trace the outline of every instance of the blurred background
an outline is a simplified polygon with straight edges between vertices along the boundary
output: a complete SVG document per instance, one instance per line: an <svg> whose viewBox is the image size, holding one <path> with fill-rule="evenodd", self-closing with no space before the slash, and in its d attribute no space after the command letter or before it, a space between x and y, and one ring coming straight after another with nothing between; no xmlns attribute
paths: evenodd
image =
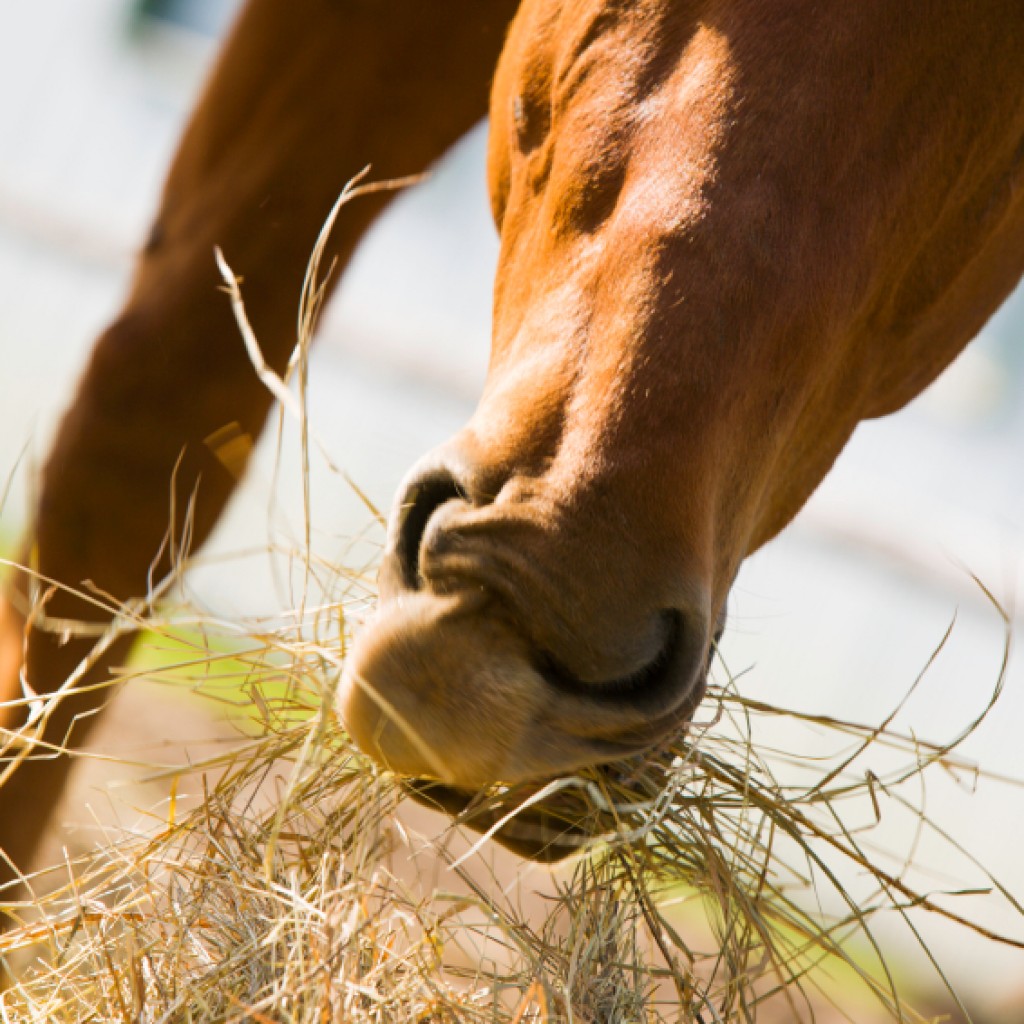
<svg viewBox="0 0 1024 1024"><path fill-rule="evenodd" d="M1016 295L946 375L912 406L895 417L864 424L797 522L745 567L734 591L724 661L752 696L815 713L876 723L903 697L955 618L951 639L895 723L925 739L949 740L988 703L1005 646L1003 623L973 576L995 594L1017 627L1024 523L1024 295ZM36 0L0 7L0 543L9 553L26 521L33 476L95 336L117 309L135 251L144 239L167 160L237 0ZM488 212L483 172L484 130L468 136L425 183L400 197L364 245L325 317L311 375L310 418L338 464L385 510L401 476L416 457L454 432L470 414L487 365L491 281L498 247ZM1024 894L1024 791L1008 783L949 772L928 790L927 809L1021 898ZM274 444L263 443L251 475L209 549L224 554L265 549L269 530L302 533L299 488L274 484ZM1024 953L974 939L933 919L919 922L951 977L978 1005L999 1006L1024 991ZM224 617L274 612L283 597L264 556L207 565L192 580L197 597ZM1024 671L1012 661L1004 696L962 751L996 775L1024 777ZM318 545L327 557L341 557L368 525L367 511L341 477L315 465L312 507ZM921 856L932 856L935 888L951 890L980 883L968 862L930 848L926 838ZM1024 919L984 896L964 896L954 906L1024 939ZM870 841L891 848L909 843L907 827L882 820ZM893 940L911 973L924 966L910 936L893 921ZM294 480L296 457L286 444L281 481ZM803 743L780 725L772 743Z"/></svg>

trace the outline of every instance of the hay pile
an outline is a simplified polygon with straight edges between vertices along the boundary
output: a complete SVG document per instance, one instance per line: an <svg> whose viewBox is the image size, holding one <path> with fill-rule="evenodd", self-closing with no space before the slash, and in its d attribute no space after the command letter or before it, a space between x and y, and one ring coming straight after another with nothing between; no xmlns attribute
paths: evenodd
<svg viewBox="0 0 1024 1024"><path fill-rule="evenodd" d="M756 730L762 719L792 714L751 701L730 682L713 684L694 730L651 755L551 783L545 790L550 807L578 832L590 835L580 855L553 876L539 868L499 873L490 843L430 812L396 813L410 802L400 780L378 770L349 745L331 710L345 645L343 605L329 602L314 607L304 623L266 628L229 662L207 633L180 634L180 616L151 621L152 637L174 638L182 654L160 673L218 700L248 704L250 738L233 752L176 773L175 793L201 789L202 804L183 815L173 794L156 832L116 835L96 856L66 864L64 885L19 911L26 923L0 940L4 955L31 949L32 962L3 1002L3 1022L378 1022L726 1022L815 1019L842 994L831 980L838 966L877 1002L874 1013L905 1021L926 1020L907 1004L872 932L876 916L923 909L972 924L945 901L913 887L911 865L869 850L871 817L900 811L920 815L910 795L929 772L968 771L950 746L932 747L890 730L810 718L806 726L834 736L839 745L828 761L761 749ZM474 813L496 823L537 799L536 787L498 788L482 797ZM549 890L541 900L527 892L538 879ZM881 751L885 774L868 767Z"/></svg>

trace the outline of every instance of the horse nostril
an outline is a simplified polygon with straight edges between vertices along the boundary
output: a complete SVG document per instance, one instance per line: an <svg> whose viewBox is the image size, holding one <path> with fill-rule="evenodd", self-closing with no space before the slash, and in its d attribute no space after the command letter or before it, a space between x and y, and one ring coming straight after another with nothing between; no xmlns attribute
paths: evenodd
<svg viewBox="0 0 1024 1024"><path fill-rule="evenodd" d="M396 552L405 584L411 589L419 589L422 583L420 568L420 552L428 523L437 510L451 500L466 500L466 494L451 474L442 469L408 485L399 508L399 521Z"/></svg>

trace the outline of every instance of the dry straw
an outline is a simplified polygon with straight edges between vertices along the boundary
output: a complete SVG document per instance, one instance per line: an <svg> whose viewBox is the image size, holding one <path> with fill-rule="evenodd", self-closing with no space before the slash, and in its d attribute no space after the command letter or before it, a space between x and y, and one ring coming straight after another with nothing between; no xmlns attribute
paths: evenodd
<svg viewBox="0 0 1024 1024"><path fill-rule="evenodd" d="M702 1024L813 1020L928 1020L906 1003L875 930L878 918L901 916L915 935L923 914L942 915L997 942L1021 945L1021 937L988 932L959 909L969 895L928 891L913 846L899 858L874 850L871 830L882 816L904 815L917 833L958 846L922 813L923 781L932 775L978 776L956 753L976 721L950 744L930 745L892 728L896 712L875 728L766 706L742 694L731 678L712 684L694 727L650 755L536 786L493 787L451 824L436 815L400 813L410 802L402 781L376 768L352 748L333 714L333 697L349 639L347 607L365 603L366 574L347 574L306 557L299 612L273 624L226 624L183 608L153 611L153 602L120 612L113 631L146 627L152 644L173 641L179 657L157 673L219 702L242 706L247 734L229 754L167 772L176 781L156 827L114 834L94 856L67 863L54 892L8 908L19 925L0 938L0 952L29 961L1 1002L3 1024L34 1022L303 1022L430 1022L629 1024L664 1020ZM227 263L218 258L251 354L266 383L300 423L305 462L310 436L303 407L306 350L323 293L320 266L331 222L359 184L344 193L317 246L304 293L293 389L263 364ZM496 869L489 834L520 820L562 832L580 851L551 876L542 868ZM771 748L759 737L774 719L806 731L813 757ZM1010 892L982 872L979 888L1024 916ZM853 982L873 998L870 1012L859 995L847 1012L838 1003ZM32 743L7 737L4 758L31 756ZM190 789L203 795L187 814L175 794ZM527 895L533 881L547 890L542 901ZM1003 686L1005 659L991 699Z"/></svg>

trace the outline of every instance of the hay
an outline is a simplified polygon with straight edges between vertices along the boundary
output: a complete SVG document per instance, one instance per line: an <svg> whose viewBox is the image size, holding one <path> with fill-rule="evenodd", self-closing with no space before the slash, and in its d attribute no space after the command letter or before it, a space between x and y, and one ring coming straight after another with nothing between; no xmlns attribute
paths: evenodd
<svg viewBox="0 0 1024 1024"><path fill-rule="evenodd" d="M693 730L650 755L552 782L543 790L551 821L562 818L583 851L557 879L545 907L527 906L491 868L489 843L433 816L433 834L417 833L395 813L409 802L403 784L355 752L333 716L333 697L347 640L343 605L331 601L308 607L306 621L252 630L247 649L227 658L208 630L182 634L181 624L210 623L180 613L149 621L152 636L177 643L181 658L159 672L216 700L248 704L250 737L235 751L174 773L177 781L158 830L114 835L98 854L65 865L66 882L50 895L12 909L25 923L0 939L3 955L31 948L33 961L3 1002L4 1023L101 1021L420 1022L632 1021L741 1022L782 1003L786 1020L806 1020L837 996L828 976L841 963L893 1020L924 1021L905 1001L872 928L878 915L929 911L981 930L942 899L912 886L912 867L867 849L870 819L900 809L928 822L909 794L930 772L975 772L957 758L953 744L930 746L890 729L803 716L807 726L840 742L828 760L764 750L756 738L763 718L797 715L745 698L731 681L713 684ZM537 787L518 786L485 793L467 815L492 826L537 800ZM407 866L428 853L442 864L436 888L415 887ZM176 794L191 787L204 791L200 807L181 815ZM855 896L844 881L843 863L863 876ZM887 752L885 774L866 767L878 751ZM363 579L352 587L361 602Z"/></svg>
<svg viewBox="0 0 1024 1024"><path fill-rule="evenodd" d="M884 815L905 814L920 832L935 830L922 810L922 782L933 774L978 775L955 751L977 722L949 744L931 745L892 729L894 714L874 727L771 708L742 694L720 664L692 729L646 756L535 786L493 787L453 822L407 815L409 789L354 750L334 717L334 694L350 638L349 608L366 605L367 577L320 564L305 553L301 608L277 623L225 624L187 607L155 613L153 600L121 611L100 647L119 632L144 626L157 644L176 645L180 657L155 673L219 702L244 707L248 738L229 754L163 772L174 779L171 798L146 828L112 834L98 853L63 865L64 881L51 894L7 907L18 925L0 938L0 954L31 959L1 1003L3 1024L82 1022L390 1022L515 1024L678 1021L699 1024L815 1019L841 996L833 974L855 980L883 1016L909 1022L929 1020L909 1006L874 931L877 918L900 915L915 935L920 913L937 913L997 942L1022 943L985 930L957 908L957 895L930 893L911 854L894 858L871 848L871 826ZM488 835L539 812L548 831L562 826L581 852L557 873L499 877ZM311 262L293 371L300 381L298 397L264 365L245 321L238 284L220 259L246 341L264 381L301 423L304 465L310 437L302 400L306 350L324 288L316 282L329 224ZM778 717L802 726L818 740L807 757L766 747L757 729ZM9 761L35 755L29 736L3 748ZM980 887L1024 912L999 883L983 874ZM178 796L190 788L203 794L198 808L183 813ZM542 902L523 894L531 878L549 889ZM862 1001L852 1011L835 1019L865 1020ZM53 705L43 698L35 729Z"/></svg>

